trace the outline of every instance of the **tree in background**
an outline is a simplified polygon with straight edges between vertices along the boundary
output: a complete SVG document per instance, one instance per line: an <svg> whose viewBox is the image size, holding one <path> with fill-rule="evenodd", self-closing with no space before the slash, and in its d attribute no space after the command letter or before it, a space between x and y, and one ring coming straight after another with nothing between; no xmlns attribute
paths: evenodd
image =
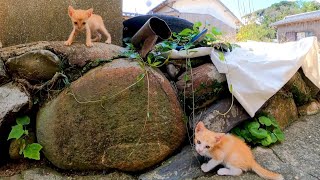
<svg viewBox="0 0 320 180"><path fill-rule="evenodd" d="M281 20L286 16L291 15L307 12L318 10L320 10L320 3L313 1L305 1L301 0L296 2L288 1L282 1L278 3L272 4L270 7L256 11L243 17L244 20L247 21L245 25L240 28L237 37L237 41L255 40L256 41L270 41L276 38L276 32L274 28L269 26L272 23Z"/></svg>

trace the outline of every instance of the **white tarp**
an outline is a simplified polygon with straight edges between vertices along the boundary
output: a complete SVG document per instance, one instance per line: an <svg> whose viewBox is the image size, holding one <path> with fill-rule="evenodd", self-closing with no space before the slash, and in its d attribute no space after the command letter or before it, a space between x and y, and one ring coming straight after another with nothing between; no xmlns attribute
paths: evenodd
<svg viewBox="0 0 320 180"><path fill-rule="evenodd" d="M258 109L271 97L287 83L300 67L302 67L304 73L316 86L320 88L320 75L317 38L313 37L308 37L295 42L291 42L280 44L276 43L254 42L238 43L241 48L236 48L231 52L225 53L225 61L221 61L218 54L214 51L212 51L211 56L212 61L215 65L220 73L225 73L227 78L228 84L233 86L232 93L245 109L252 118Z"/></svg>

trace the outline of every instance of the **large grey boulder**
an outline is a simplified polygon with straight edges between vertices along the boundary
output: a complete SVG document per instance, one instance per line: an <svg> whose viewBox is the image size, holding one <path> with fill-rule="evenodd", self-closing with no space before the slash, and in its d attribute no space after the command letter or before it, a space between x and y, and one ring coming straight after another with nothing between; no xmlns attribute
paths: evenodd
<svg viewBox="0 0 320 180"><path fill-rule="evenodd" d="M29 97L26 93L19 89L19 87L15 85L12 82L1 86L0 87L0 127L3 122L4 118L10 114L11 113L16 113L20 111L23 107L29 104L30 97L29 99Z"/></svg>
<svg viewBox="0 0 320 180"><path fill-rule="evenodd" d="M183 114L175 93L167 79L155 70L147 68L148 74L136 62L125 59L118 59L90 71L78 80L74 82L55 99L49 102L40 109L37 118L37 140L43 147L43 151L48 160L58 167L64 169L89 170L98 170L112 168L127 171L136 171L145 169L159 163L176 150L184 140L186 130L183 120Z"/></svg>
<svg viewBox="0 0 320 180"><path fill-rule="evenodd" d="M52 78L55 74L56 72L60 71L61 64L60 60L57 55L47 50L33 50L22 55L10 58L6 61L6 66L8 70L13 77L18 78L26 79L36 81L38 82L44 80L48 80Z"/></svg>
<svg viewBox="0 0 320 180"><path fill-rule="evenodd" d="M69 65L73 67L74 66L83 67L87 63L99 60L109 60L119 56L123 52L124 48L115 45L95 42L93 47L88 48L84 44L80 43L75 43L70 46L65 46L63 41L38 41L40 42L35 42L24 44L17 45L4 48L0 49L0 58L5 62L9 61L9 59L16 58L35 51L40 51L47 50L53 53L59 57L62 62L62 68L67 68Z"/></svg>

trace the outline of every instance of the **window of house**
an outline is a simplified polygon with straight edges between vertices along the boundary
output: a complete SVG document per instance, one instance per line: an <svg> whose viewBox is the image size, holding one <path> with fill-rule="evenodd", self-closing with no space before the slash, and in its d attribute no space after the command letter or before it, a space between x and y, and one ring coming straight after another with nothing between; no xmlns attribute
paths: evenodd
<svg viewBox="0 0 320 180"><path fill-rule="evenodd" d="M304 32L298 32L297 35L297 40L299 40L306 37L314 36L314 33L310 31L306 31Z"/></svg>
<svg viewBox="0 0 320 180"><path fill-rule="evenodd" d="M286 32L286 36L285 34L286 37L286 41L293 41L297 40L297 33L295 32Z"/></svg>
<svg viewBox="0 0 320 180"><path fill-rule="evenodd" d="M305 32L305 37L315 36L314 35L314 33L310 31L306 31L308 32Z"/></svg>

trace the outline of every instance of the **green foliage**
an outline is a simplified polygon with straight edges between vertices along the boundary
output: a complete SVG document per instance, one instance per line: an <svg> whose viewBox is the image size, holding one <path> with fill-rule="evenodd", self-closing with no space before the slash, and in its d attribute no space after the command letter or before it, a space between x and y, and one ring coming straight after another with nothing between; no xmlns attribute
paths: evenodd
<svg viewBox="0 0 320 180"><path fill-rule="evenodd" d="M236 38L238 42L239 41L253 40L256 41L268 41L271 39L267 36L272 33L273 33L274 30L271 30L261 25L259 25L255 23L250 23L250 24L243 26L240 28Z"/></svg>
<svg viewBox="0 0 320 180"><path fill-rule="evenodd" d="M29 133L25 126L29 125L30 123L30 118L27 116L22 116L24 117L20 117L16 118L16 121L17 125L13 126L11 132L10 132L7 140L14 139L18 140L21 139L22 144L21 144L19 153L20 155L23 154L25 158L40 160L40 151L42 148L43 147L39 144L38 143L28 144L27 143L25 139L29 134Z"/></svg>
<svg viewBox="0 0 320 180"><path fill-rule="evenodd" d="M320 10L320 3L313 1L307 1L301 0L299 1L283 1L274 4L267 8L256 11L243 17L249 21L247 25L242 26L239 30L239 32L237 35L237 40L240 41L252 40L259 41L269 41L276 38L276 32L274 28L270 26L273 23L282 19L287 16L311 11Z"/></svg>
<svg viewBox="0 0 320 180"><path fill-rule="evenodd" d="M153 51L149 52L145 60L141 57L132 44L128 43L126 49L128 50L124 52L121 55L133 59L138 59L144 61L148 65L152 67L160 67L169 62L170 55L168 55L168 51L175 49L179 46L182 47L182 50L188 50L192 48L199 47L225 47L228 49L232 50L232 47L230 43L224 42L219 39L222 34L215 26L209 31L207 33L204 37L200 42L191 42L191 40L201 32L200 27L202 26L201 22L195 22L192 28L187 28L178 33L173 33L171 37L167 40L161 42L155 45ZM220 55L221 60L224 60L224 56L222 52Z"/></svg>
<svg viewBox="0 0 320 180"><path fill-rule="evenodd" d="M269 116L260 116L260 117L249 120L231 130L232 133L238 136L247 142L256 145L268 146L275 143L279 141L281 142L284 141L284 135L275 119L273 117Z"/></svg>
<svg viewBox="0 0 320 180"><path fill-rule="evenodd" d="M28 144L23 151L24 157L25 158L33 159L36 160L40 160L40 151L42 148L42 146L40 144L36 143L31 143L33 144Z"/></svg>

